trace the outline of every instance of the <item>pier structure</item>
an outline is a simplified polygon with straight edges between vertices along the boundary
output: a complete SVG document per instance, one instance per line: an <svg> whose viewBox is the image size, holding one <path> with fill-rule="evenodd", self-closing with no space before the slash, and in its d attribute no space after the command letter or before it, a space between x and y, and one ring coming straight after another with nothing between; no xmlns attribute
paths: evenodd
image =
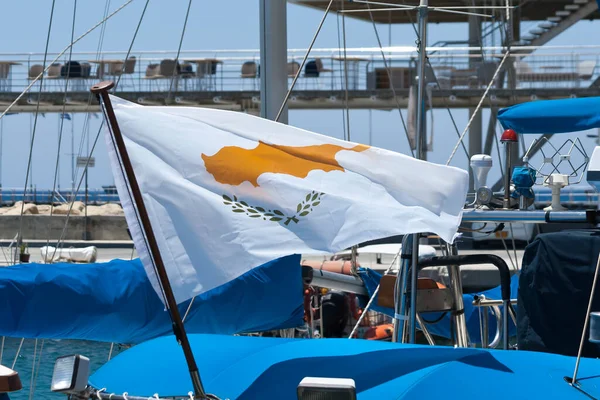
<svg viewBox="0 0 600 400"><path fill-rule="evenodd" d="M177 66L174 61L176 50L138 52L123 61L126 51L103 52L97 61L95 53L72 53L76 68L71 67L66 98L64 94L67 71L63 62L57 62L50 66L44 77L39 112L63 112L73 113L84 112L100 112L96 102L89 103L89 86L101 79L117 79L123 62L128 63L117 90L119 97L144 105L197 106L260 113L260 51L256 49L242 50L182 51ZM600 46L541 47L526 55L520 53L532 50L531 46L512 47L505 73L499 73L490 90L485 106L502 107L533 100L596 96L600 95ZM390 110L408 106L411 89L416 78L416 49L412 47L385 47L385 61L379 48L346 48L349 67L348 104L349 109L367 109ZM435 108L473 108L478 104L503 55L502 47L484 48L486 61L481 56L481 47L430 46L428 50L431 67L425 73L430 95L429 103ZM344 109L346 87L343 59L338 48L323 49L314 48L288 100L289 109ZM0 112L5 110L42 70L43 53L4 54L0 53L0 66L9 64L4 78L0 78ZM40 82L38 81L9 111L20 113L35 112ZM306 49L289 49L287 68L288 86L298 70Z"/></svg>

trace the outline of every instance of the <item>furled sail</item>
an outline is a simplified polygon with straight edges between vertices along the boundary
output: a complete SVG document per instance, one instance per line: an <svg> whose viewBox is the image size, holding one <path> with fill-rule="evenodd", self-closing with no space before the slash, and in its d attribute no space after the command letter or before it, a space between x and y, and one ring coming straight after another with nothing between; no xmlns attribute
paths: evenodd
<svg viewBox="0 0 600 400"><path fill-rule="evenodd" d="M468 173L461 169L425 162L395 152L340 140L238 112L186 107L145 107L111 96L115 113L164 263L178 303L221 286L271 260L291 254L332 253L364 241L401 234L432 232L452 243L460 222L468 184ZM117 188L136 247L152 283L159 293L160 289L128 189L110 133L107 129L107 145Z"/></svg>

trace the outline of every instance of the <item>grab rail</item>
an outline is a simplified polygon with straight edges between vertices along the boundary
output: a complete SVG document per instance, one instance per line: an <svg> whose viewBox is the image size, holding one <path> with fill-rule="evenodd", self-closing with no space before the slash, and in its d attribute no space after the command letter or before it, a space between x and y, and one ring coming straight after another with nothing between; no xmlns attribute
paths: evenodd
<svg viewBox="0 0 600 400"><path fill-rule="evenodd" d="M503 304L502 317L503 349L508 350L509 335L508 332L509 310L511 298L511 280L510 269L504 260L499 256L488 254L474 254L470 255L456 255L435 257L421 261L418 265L418 269L429 267L443 266L448 265L456 265L460 266L464 265L483 264L493 264L499 271L500 275L502 306Z"/></svg>

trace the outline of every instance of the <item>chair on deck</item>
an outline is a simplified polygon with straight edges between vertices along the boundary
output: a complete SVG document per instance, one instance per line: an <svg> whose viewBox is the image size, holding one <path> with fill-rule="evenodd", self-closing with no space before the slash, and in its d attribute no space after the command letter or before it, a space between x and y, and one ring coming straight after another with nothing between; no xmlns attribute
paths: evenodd
<svg viewBox="0 0 600 400"><path fill-rule="evenodd" d="M115 77L121 76L121 80L120 85L123 85L125 81L124 77L129 76L131 81L132 87L134 87L134 81L133 76L135 69L136 62L137 60L135 56L132 56L123 62L113 63L109 64L109 70L107 75Z"/></svg>
<svg viewBox="0 0 600 400"><path fill-rule="evenodd" d="M44 68L43 65L39 64L34 64L29 68L28 73L28 80L33 80L37 78L38 76L44 72Z"/></svg>
<svg viewBox="0 0 600 400"><path fill-rule="evenodd" d="M288 77L295 77L300 69L300 65L298 62L294 61L287 63L287 73Z"/></svg>
<svg viewBox="0 0 600 400"><path fill-rule="evenodd" d="M148 90L151 92L152 88L151 84L153 80L161 78L160 73L160 65L158 64L148 64L146 68L144 79L148 80Z"/></svg>
<svg viewBox="0 0 600 400"><path fill-rule="evenodd" d="M241 78L243 79L242 84L242 91L245 86L246 79L252 79L253 86L253 90L256 90L256 82L258 75L258 70L256 62L252 61L248 61L243 63L241 70Z"/></svg>
<svg viewBox="0 0 600 400"><path fill-rule="evenodd" d="M305 67L304 76L306 78L319 78L321 73L326 72L333 72L333 70L324 68L322 60L319 58L314 59L316 60L312 60L306 63ZM318 88L321 84L317 81ZM307 81L305 81L306 86Z"/></svg>

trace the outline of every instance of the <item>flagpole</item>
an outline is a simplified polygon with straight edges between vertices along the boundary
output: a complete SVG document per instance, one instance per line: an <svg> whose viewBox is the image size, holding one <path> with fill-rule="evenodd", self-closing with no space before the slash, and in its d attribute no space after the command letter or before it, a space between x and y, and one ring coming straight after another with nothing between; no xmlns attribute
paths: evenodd
<svg viewBox="0 0 600 400"><path fill-rule="evenodd" d="M190 374L196 398L205 399L209 398L205 393L198 369L172 289L151 225L145 205L124 142L109 96L108 91L115 86L113 81L105 81L92 86L91 91L103 105L105 117L108 123L130 187L135 205L137 209L142 227L148 243L149 250L154 261L158 277L162 287L173 324L173 331L177 340L181 344Z"/></svg>

